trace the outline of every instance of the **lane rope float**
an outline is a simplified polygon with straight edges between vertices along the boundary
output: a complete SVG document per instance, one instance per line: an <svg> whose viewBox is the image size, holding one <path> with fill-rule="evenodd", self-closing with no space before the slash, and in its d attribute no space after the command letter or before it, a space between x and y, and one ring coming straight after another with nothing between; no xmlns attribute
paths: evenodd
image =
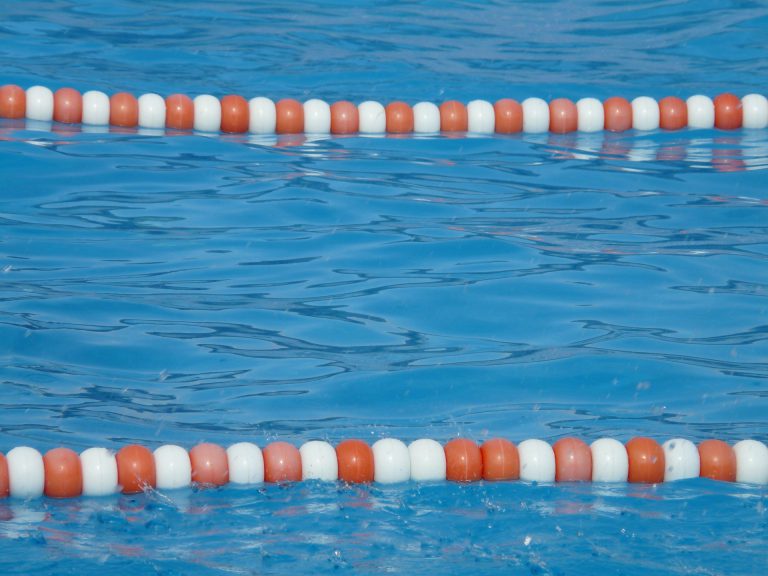
<svg viewBox="0 0 768 576"><path fill-rule="evenodd" d="M557 98L549 102L533 96L520 102L506 97L497 101L474 100L466 104L451 99L442 103L420 102L412 106L405 102L395 101L384 104L371 100L356 105L348 101L338 101L331 104L319 99L303 101L287 98L276 101L260 96L247 100L239 95L226 95L221 98L208 94L198 95L193 99L183 93L164 97L154 93L141 94L138 98L126 91L110 95L95 89L81 93L69 86L53 90L37 84L25 90L16 84L0 85L0 118L83 125L243 134L414 134L463 133L486 134L598 132L602 131L621 132L632 129L640 131L695 129L765 129L768 125L768 100L763 94L754 93L739 97L731 93L722 93L713 98L698 93L684 100L674 95L657 100L644 96L634 98L610 97L603 101L593 98L583 98L575 102L566 98Z"/></svg>
<svg viewBox="0 0 768 576"><path fill-rule="evenodd" d="M540 439L529 439L516 444L502 438L493 438L480 445L468 438L456 438L443 445L432 439L418 439L407 445L399 439L383 438L371 445L359 439L345 440L334 446L325 441L308 441L299 448L289 442L275 441L262 448L251 442L240 442L225 448L217 444L201 443L189 450L177 445L165 444L153 450L141 445L128 445L115 452L103 447L89 448L79 454L69 448L53 448L43 455L34 448L21 445L0 456L0 496L17 498L99 496L117 493L133 494L154 489L165 490L196 486L217 487L232 484L280 483L313 480L332 482L393 484L403 482L452 481L456 482L495 481L636 483L651 484L700 477L721 481L768 485L768 447L763 442L751 439L743 440L732 446L720 440L704 440L697 446L688 439L674 438L661 444L648 437L635 437L624 444L613 438L600 438L589 445L576 437L561 438L552 445Z"/></svg>

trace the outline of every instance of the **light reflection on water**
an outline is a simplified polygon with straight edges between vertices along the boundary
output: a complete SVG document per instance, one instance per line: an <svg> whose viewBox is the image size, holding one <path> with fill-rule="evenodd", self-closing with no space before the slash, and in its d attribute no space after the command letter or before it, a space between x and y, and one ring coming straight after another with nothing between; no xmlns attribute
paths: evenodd
<svg viewBox="0 0 768 576"><path fill-rule="evenodd" d="M474 137L281 137L223 136L0 121L0 451L17 445L85 447L103 445L254 441L398 437L548 439L613 437L768 438L766 415L766 132L749 130ZM121 91L364 100L419 100L633 96L761 91L768 73L764 52L765 6L726 2L622 3L453 3L281 3L281 11L260 3L92 2L7 3L0 33L4 83ZM99 499L0 501L0 572L63 574L443 573L758 574L766 566L765 490L698 479L660 486L449 484L355 487L316 484L147 494Z"/></svg>
<svg viewBox="0 0 768 576"><path fill-rule="evenodd" d="M255 568L267 572L284 570L297 561L321 572L337 565L357 570L379 572L385 568L417 570L426 559L464 563L469 559L483 568L504 561L509 568L557 567L558 549L566 558L584 553L618 569L626 561L624 539L636 546L654 546L650 533L663 538L667 546L691 548L690 530L699 523L741 510L742 517L764 500L754 488L725 488L723 484L695 480L655 487L641 486L575 484L568 485L482 484L466 486L435 484L395 487L341 487L319 483L259 489L167 492L130 497L62 501L48 500L0 503L0 540L15 542L17 547L41 550L64 571L77 566L86 573L105 568L122 570L138 562L162 570L188 569L251 573ZM723 552L718 546L697 549L690 566L704 567ZM751 538L739 541L739 547L754 554L753 560L759 562L761 539L754 531ZM653 554L634 559L637 564L647 569L663 569L661 558ZM744 570L758 566L743 554L732 565ZM436 523L450 523L450 532L428 529ZM99 525L100 539L91 539L88 526ZM596 522L603 523L600 532L589 529ZM562 552L562 542L569 542L572 548ZM189 540L189 533L199 534L198 540ZM748 527L757 528L753 520L747 520Z"/></svg>
<svg viewBox="0 0 768 576"><path fill-rule="evenodd" d="M5 227L2 329L16 356L6 366L5 433L48 443L64 432L79 447L104 438L99 421L121 422L111 441L167 437L168 441L229 440L239 435L309 437L321 431L333 439L355 431L412 435L427 423L436 434L539 434L549 439L575 431L590 439L609 430L621 435L644 429L684 425L702 435L717 429L733 441L761 431L759 408L748 399L762 396L766 329L754 305L764 297L765 229L757 168L765 163L765 135L744 131L691 138L662 133L454 139L328 139L286 148L255 145L244 139L76 134L64 141L51 134L8 130L6 144L18 167L6 180L15 191L2 205ZM722 149L745 171L736 186L715 160ZM527 430L508 418L518 407L553 406L532 411ZM35 168L43 162L57 173L57 186L40 185ZM737 410L738 423L724 430L722 424ZM632 416L616 421L611 413L620 407Z"/></svg>

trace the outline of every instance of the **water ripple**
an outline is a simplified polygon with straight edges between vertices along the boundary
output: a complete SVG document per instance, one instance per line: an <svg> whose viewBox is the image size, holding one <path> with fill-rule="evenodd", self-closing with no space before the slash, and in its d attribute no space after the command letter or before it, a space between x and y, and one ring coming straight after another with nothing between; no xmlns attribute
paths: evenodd
<svg viewBox="0 0 768 576"><path fill-rule="evenodd" d="M636 436L768 440L768 307L766 299L768 137L762 130L692 130L559 135L362 137L211 135L0 120L0 452L18 444L47 448L179 443L291 440L398 437L546 439ZM395 2L245 2L54 1L4 2L0 33L0 82L91 90L337 99L429 101L540 97L653 96L760 92L768 83L765 43L768 9L759 3L703 2ZM160 491L103 499L0 500L0 573L175 573L489 573L756 574L765 570L766 491L746 485L694 479L655 486L583 484L449 483L355 486L309 482L242 489Z"/></svg>
<svg viewBox="0 0 768 576"><path fill-rule="evenodd" d="M356 412L365 404L386 413L402 396L445 398L418 418L444 428L481 425L483 419L459 425L452 415L465 401L449 381L486 381L475 414L486 414L494 393L539 398L564 393L557 374L569 371L585 382L597 372L589 398L637 401L639 382L655 382L640 392L652 410L643 416L658 426L653 406L668 403L667 384L689 370L698 375L681 387L694 407L701 395L694 383L703 378L707 396L741 398L760 393L766 374L763 305L766 225L755 171L742 171L738 190L693 166L664 156L681 143L659 140L631 179L625 175L631 153L616 150L617 143L645 147L654 140L604 136L598 158L580 159L590 144L559 139L409 140L341 139L287 148L255 146L228 140L81 134L67 142L12 140L5 142L19 167L44 163L57 171L57 186L39 186L35 170L11 172L1 206L3 264L1 332L11 351L9 382L22 383L24 400L7 404L14 416L4 428L12 433L54 380L67 382L51 410L71 434L88 437L89 422L108 419L123 423L126 437L162 422L182 435L199 430L227 434L246 429L249 419L266 435L288 430L311 436L314 421L333 422L337 430L366 425ZM216 397L215 421L205 422L196 403ZM740 150L765 149L765 143L745 135ZM616 390L615 381L630 369L638 381ZM323 399L340 397L354 389L337 412ZM694 147L717 150L717 139L699 139ZM286 413L287 400L303 414L298 422ZM373 424L410 428L377 415ZM536 425L548 426L546 412L537 411ZM720 308L730 312L713 323L711 312ZM262 412L283 416L264 420ZM108 382L124 392L115 396Z"/></svg>

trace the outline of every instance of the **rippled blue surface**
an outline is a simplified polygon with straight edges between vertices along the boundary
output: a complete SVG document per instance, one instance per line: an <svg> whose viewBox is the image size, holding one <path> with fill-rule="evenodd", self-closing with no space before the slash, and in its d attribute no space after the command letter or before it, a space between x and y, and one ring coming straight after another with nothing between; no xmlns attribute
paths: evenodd
<svg viewBox="0 0 768 576"><path fill-rule="evenodd" d="M88 131L0 123L0 451L24 444L38 448L217 442L398 437L546 439L651 436L768 440L768 226L768 135L764 132L683 131L554 137L262 139ZM0 83L115 90L390 100L610 96L764 92L768 75L765 47L768 10L758 3L682 2L626 7L623 2L419 3L149 3L121 2L4 2L0 31ZM308 483L243 490L156 492L136 497L0 502L0 570L4 573L308 574L312 573L761 574L768 564L766 489L694 480L658 486L448 484L354 487Z"/></svg>

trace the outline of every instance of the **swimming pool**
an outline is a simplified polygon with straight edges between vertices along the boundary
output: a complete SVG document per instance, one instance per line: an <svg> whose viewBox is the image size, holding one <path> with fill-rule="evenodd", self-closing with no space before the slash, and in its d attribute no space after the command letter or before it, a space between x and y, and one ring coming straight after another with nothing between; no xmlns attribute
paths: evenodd
<svg viewBox="0 0 768 576"><path fill-rule="evenodd" d="M139 134L134 131L42 130L6 123L0 126L1 320L0 452L18 446L85 448L103 446L254 442L397 438L530 438L671 437L768 440L766 412L766 132L745 130L470 137L320 138ZM281 13L262 3L143 3L112 2L6 5L0 48L4 84L72 86L80 90L264 95L272 98L429 101L516 98L647 96L765 92L764 36L768 10L717 3L667 3L627 9L619 3L362 3L287 4ZM314 482L240 489L159 491L135 496L0 501L0 565L5 573L362 573L599 573L758 574L766 565L766 488L696 479L653 486L614 484L445 483L351 486Z"/></svg>

